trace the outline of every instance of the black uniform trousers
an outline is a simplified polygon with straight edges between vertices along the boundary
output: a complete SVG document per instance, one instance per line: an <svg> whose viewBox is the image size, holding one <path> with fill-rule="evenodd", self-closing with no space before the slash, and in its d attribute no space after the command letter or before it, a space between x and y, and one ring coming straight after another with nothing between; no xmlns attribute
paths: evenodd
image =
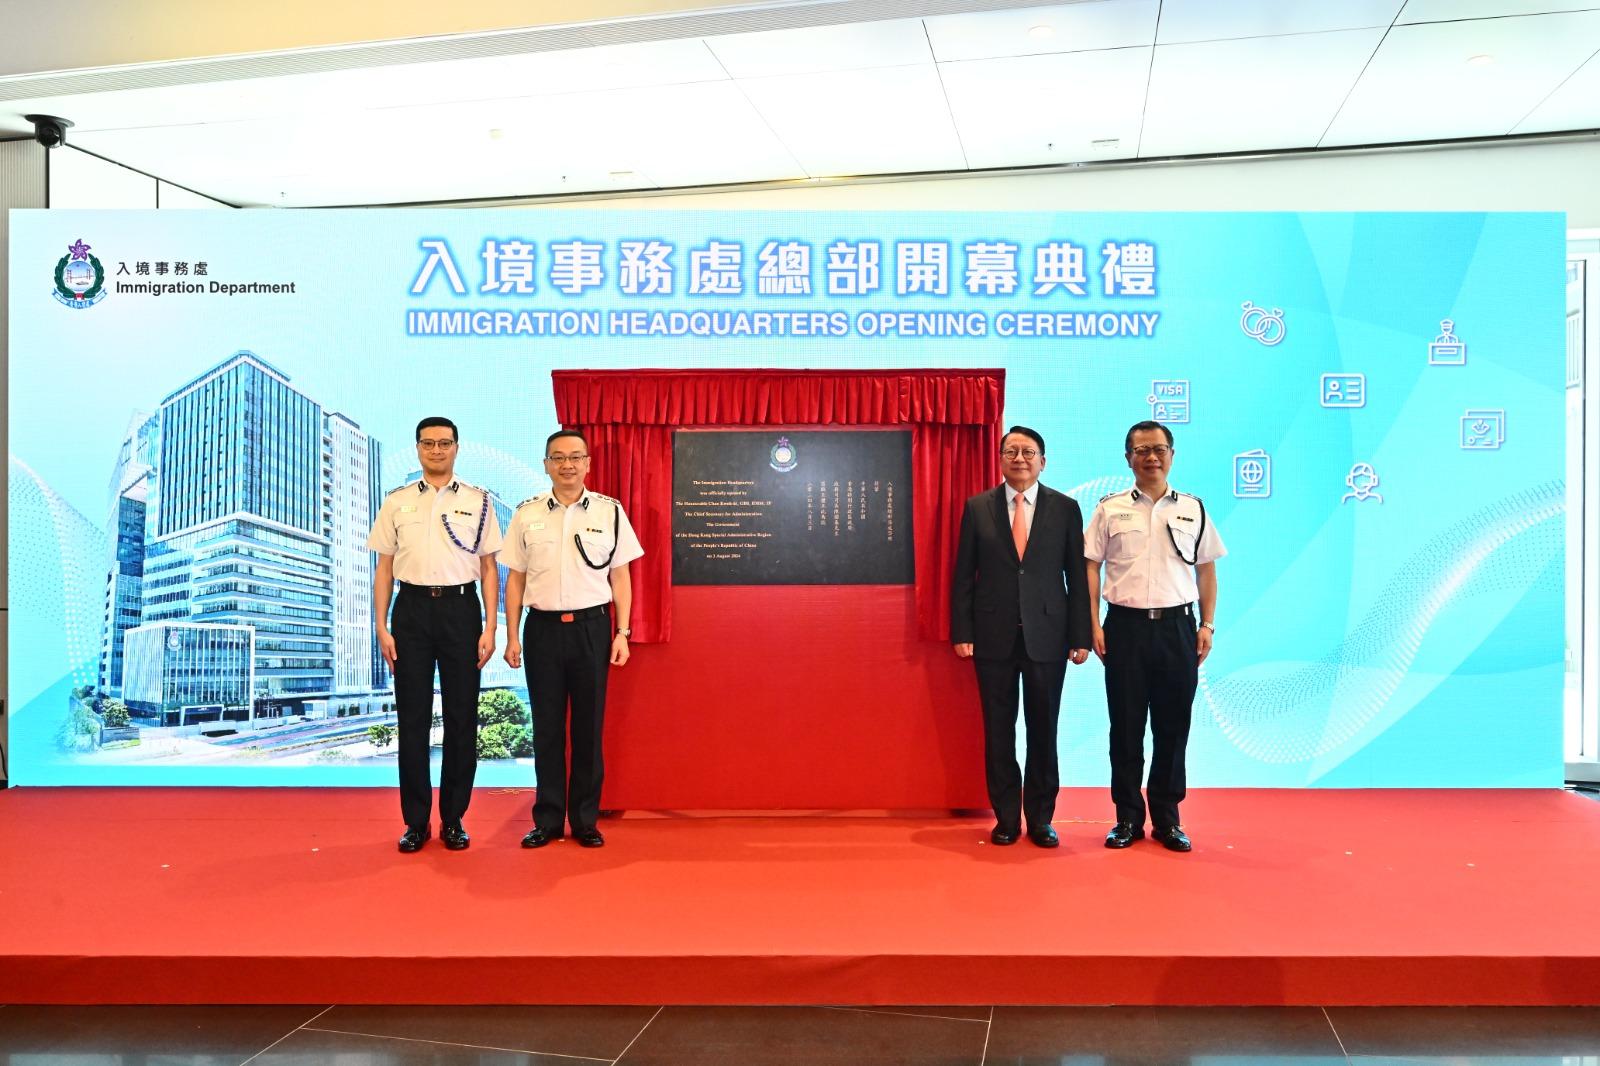
<svg viewBox="0 0 1600 1066"><path fill-rule="evenodd" d="M483 628L482 610L475 582L434 597L427 590L402 584L391 613L390 630L395 642L394 687L398 722L399 778L403 818L407 826L429 826L431 809L430 752L435 667L438 673L443 717L443 744L439 804L441 825L458 825L468 808L476 770L479 682L477 644Z"/></svg>
<svg viewBox="0 0 1600 1066"><path fill-rule="evenodd" d="M1145 610L1111 605L1103 625L1106 647L1104 671L1110 727L1111 792L1118 821L1143 827L1146 813L1145 798L1141 794L1146 721L1152 734L1152 750L1147 789L1151 822L1157 830L1180 825L1178 808L1186 793L1186 749L1198 676L1195 618L1187 605L1164 609L1160 619L1151 619Z"/></svg>
<svg viewBox="0 0 1600 1066"><path fill-rule="evenodd" d="M574 621L562 622L560 613L529 610L523 629L524 665L531 705L537 795L532 810L533 823L551 837L562 834L564 820L578 834L597 827L604 774L602 737L612 629L607 604L572 612ZM571 772L567 767L570 704Z"/></svg>
<svg viewBox="0 0 1600 1066"><path fill-rule="evenodd" d="M1060 700L1067 666L1066 658L1042 663L1028 658L1022 629L1020 625L1009 658L974 658L984 723L986 784L998 827L1016 832L1024 815L1030 828L1040 829L1051 825L1059 786L1057 731ZM1021 683L1023 715L1027 734L1025 771L1019 769L1016 758L1016 727L1019 678Z"/></svg>

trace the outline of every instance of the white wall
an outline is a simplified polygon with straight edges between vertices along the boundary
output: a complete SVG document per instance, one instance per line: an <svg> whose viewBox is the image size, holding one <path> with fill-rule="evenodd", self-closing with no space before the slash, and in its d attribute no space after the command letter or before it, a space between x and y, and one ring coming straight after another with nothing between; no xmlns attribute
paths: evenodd
<svg viewBox="0 0 1600 1066"><path fill-rule="evenodd" d="M1312 210L1566 211L1569 229L1600 227L1600 137L1574 141L1338 155L1331 154L1182 165L1153 165L996 176L969 176L848 184L797 183L751 190L544 202L533 206L617 207L622 209L949 210L1149 211Z"/></svg>

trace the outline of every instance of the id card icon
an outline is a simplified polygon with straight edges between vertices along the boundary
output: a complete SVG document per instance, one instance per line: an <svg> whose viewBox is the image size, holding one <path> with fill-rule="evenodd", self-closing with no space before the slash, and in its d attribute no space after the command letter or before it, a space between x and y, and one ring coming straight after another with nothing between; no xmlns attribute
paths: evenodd
<svg viewBox="0 0 1600 1066"><path fill-rule="evenodd" d="M1272 474L1272 457L1262 449L1256 449L1235 455L1233 462L1233 495L1237 498L1267 498L1271 496Z"/></svg>
<svg viewBox="0 0 1600 1066"><path fill-rule="evenodd" d="M1321 376L1320 393L1321 406L1325 408L1363 408L1366 402L1366 379L1363 373L1325 373Z"/></svg>

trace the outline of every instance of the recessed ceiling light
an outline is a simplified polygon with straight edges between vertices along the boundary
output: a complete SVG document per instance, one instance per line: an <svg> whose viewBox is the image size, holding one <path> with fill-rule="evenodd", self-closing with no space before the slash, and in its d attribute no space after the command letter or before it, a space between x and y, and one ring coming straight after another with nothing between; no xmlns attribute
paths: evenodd
<svg viewBox="0 0 1600 1066"><path fill-rule="evenodd" d="M635 172L631 170L613 170L608 172L608 176L613 179L619 179L630 178L634 176Z"/></svg>
<svg viewBox="0 0 1600 1066"><path fill-rule="evenodd" d="M1028 36L1034 40L1047 40L1053 37L1055 32L1053 26L1046 24L1039 24L1031 27L1028 31Z"/></svg>
<svg viewBox="0 0 1600 1066"><path fill-rule="evenodd" d="M498 140L502 139L504 132L501 128L492 128L488 130L488 137L492 140Z"/></svg>
<svg viewBox="0 0 1600 1066"><path fill-rule="evenodd" d="M1494 63L1494 56L1489 54L1479 54L1469 57L1467 61L1470 65L1479 66L1488 66Z"/></svg>

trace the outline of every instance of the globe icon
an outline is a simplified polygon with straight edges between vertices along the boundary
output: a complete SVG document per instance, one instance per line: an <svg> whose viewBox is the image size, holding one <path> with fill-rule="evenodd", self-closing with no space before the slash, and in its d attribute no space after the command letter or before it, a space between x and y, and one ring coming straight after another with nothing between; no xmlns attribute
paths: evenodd
<svg viewBox="0 0 1600 1066"><path fill-rule="evenodd" d="M1241 462L1238 469L1238 476L1241 482L1247 485L1260 485L1265 477L1265 468L1261 461L1252 459Z"/></svg>

